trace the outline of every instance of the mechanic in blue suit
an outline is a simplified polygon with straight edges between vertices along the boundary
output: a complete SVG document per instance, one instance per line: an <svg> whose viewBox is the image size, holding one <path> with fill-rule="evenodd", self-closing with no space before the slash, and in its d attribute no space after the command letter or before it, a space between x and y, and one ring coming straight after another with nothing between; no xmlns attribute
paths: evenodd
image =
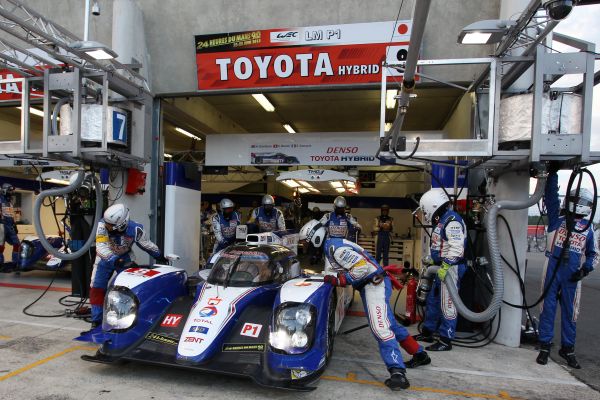
<svg viewBox="0 0 600 400"><path fill-rule="evenodd" d="M212 226L215 237L215 243L213 253L214 254L232 244L235 243L237 226L241 224L241 216L234 209L234 204L230 199L224 198L219 202L220 211L212 216Z"/></svg>
<svg viewBox="0 0 600 400"><path fill-rule="evenodd" d="M14 214L12 200L15 188L10 183L4 183L0 188L0 206L1 210L0 215L0 265L4 264L4 257L5 241L12 246L12 263L15 264L18 262L20 246L20 241L17 235L18 233L14 218Z"/></svg>
<svg viewBox="0 0 600 400"><path fill-rule="evenodd" d="M435 226L431 236L430 253L433 264L440 266L426 301L426 312L421 334L414 336L417 340L432 343L434 340L433 335L437 330L440 340L425 349L432 351L448 351L452 349L451 341L454 337L457 323L457 311L446 287L442 282L448 274L456 283L457 288L461 287L460 282L466 270L464 255L467 237L467 229L462 217L451 209L449 198L442 188L434 188L423 194L420 200L420 205L425 222Z"/></svg>
<svg viewBox="0 0 600 400"><path fill-rule="evenodd" d="M274 207L274 200L273 196L267 194L262 197L262 205L254 209L251 213L248 223L250 225L254 225L258 226L258 230L260 233L278 231L286 229L285 219L283 213L278 209Z"/></svg>
<svg viewBox="0 0 600 400"><path fill-rule="evenodd" d="M346 213L346 208L347 204L345 198L342 196L337 196L334 200L333 204L334 206L334 211L324 214L320 221L321 225L327 229L328 236L331 238L343 238L347 239L349 236L349 227L351 226L356 230L361 231L362 227L358 223L351 215Z"/></svg>
<svg viewBox="0 0 600 400"><path fill-rule="evenodd" d="M376 260L380 263L383 257L383 265L389 265L389 252L392 239L392 234L394 227L393 222L394 224L393 218L389 216L390 207L385 204L381 206L381 215L375 218L373 227L373 231L377 233L376 256Z"/></svg>
<svg viewBox="0 0 600 400"><path fill-rule="evenodd" d="M558 354L565 359L569 366L577 369L581 368L575 356L574 349L576 334L576 322L579 311L581 288L581 280L591 272L598 262L598 247L592 226L585 217L590 213L593 202L593 195L588 189L573 190L565 200L568 209L574 217L571 230L565 216L560 217L560 204L558 194L558 177L555 171L551 171L546 184L545 193L545 201L548 218L548 237L552 237L551 247L546 253L545 277L541 287L543 291L549 286L542 307L539 323L539 332L540 352L536 360L538 364L546 365L552 344L557 303L560 302L561 310L561 348ZM563 252L564 242L566 238L568 228L571 232L569 242L569 249Z"/></svg>
<svg viewBox="0 0 600 400"><path fill-rule="evenodd" d="M107 208L104 213L103 218L99 221L96 234L96 257L91 279L90 300L92 311L92 329L102 323L103 303L108 282L115 271L118 273L131 266L135 259L132 247L134 243L141 249L161 263L167 261L162 257L158 246L146 238L143 226L129 219L129 210L122 204L116 204Z"/></svg>
<svg viewBox="0 0 600 400"><path fill-rule="evenodd" d="M405 328L397 323L390 302L392 291L391 281L384 270L367 251L358 245L348 240L341 238L328 238L322 242L326 235L325 230L319 222L312 220L301 229L299 236L299 240L306 240L318 247L323 245L326 257L332 268L338 271L337 275L324 275L324 282L336 286L352 285L355 290L359 291L369 323L370 329L378 342L381 356L390 374L390 378L384 382L392 390L406 389L410 386L405 374L405 367L411 368L431 363L430 358L420 345L413 339ZM409 354L413 355L412 359L404 363L400 351L399 343Z"/></svg>

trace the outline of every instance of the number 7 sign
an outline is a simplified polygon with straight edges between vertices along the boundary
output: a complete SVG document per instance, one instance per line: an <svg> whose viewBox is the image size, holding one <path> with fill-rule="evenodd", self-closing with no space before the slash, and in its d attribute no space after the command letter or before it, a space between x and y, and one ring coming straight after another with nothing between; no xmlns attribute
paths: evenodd
<svg viewBox="0 0 600 400"><path fill-rule="evenodd" d="M113 122L112 131L113 141L117 141L125 143L127 142L127 115L121 112L113 111Z"/></svg>

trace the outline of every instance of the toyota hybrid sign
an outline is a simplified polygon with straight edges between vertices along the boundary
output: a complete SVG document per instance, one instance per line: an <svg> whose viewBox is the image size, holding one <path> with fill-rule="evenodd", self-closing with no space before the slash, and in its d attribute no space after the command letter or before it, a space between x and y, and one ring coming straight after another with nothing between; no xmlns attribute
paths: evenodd
<svg viewBox="0 0 600 400"><path fill-rule="evenodd" d="M238 89L257 89L269 87L371 84L381 82L381 62L405 61L411 28L411 21L390 21L384 22L262 30L195 36L198 90L203 91ZM390 79L398 80L398 73L392 72Z"/></svg>

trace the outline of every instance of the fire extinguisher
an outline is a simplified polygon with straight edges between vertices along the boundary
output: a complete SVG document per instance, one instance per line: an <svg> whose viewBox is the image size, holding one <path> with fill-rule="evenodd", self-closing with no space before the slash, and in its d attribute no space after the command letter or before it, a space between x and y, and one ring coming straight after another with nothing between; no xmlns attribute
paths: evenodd
<svg viewBox="0 0 600 400"><path fill-rule="evenodd" d="M407 290L406 295L406 307L405 316L409 319L411 324L417 322L416 304L417 300L416 295L417 297L417 289L418 283L416 278L411 275L406 286Z"/></svg>

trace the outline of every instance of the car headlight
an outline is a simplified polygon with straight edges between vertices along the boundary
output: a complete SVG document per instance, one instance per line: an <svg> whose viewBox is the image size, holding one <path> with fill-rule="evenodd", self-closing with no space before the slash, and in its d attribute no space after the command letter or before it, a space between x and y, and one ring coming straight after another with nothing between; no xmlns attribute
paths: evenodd
<svg viewBox="0 0 600 400"><path fill-rule="evenodd" d="M137 318L138 302L137 298L128 288L122 287L113 287L107 294L105 300L103 322L103 330L120 331L127 330L133 326Z"/></svg>
<svg viewBox="0 0 600 400"><path fill-rule="evenodd" d="M312 304L298 303L284 303L277 308L274 317L273 329L270 333L269 338L269 343L273 349L289 354L299 354L303 353L309 349L314 338L314 334L316 317L316 309Z"/></svg>
<svg viewBox="0 0 600 400"><path fill-rule="evenodd" d="M28 260L32 255L34 250L31 242L25 240L21 242L20 250L20 254L19 255L21 260Z"/></svg>

